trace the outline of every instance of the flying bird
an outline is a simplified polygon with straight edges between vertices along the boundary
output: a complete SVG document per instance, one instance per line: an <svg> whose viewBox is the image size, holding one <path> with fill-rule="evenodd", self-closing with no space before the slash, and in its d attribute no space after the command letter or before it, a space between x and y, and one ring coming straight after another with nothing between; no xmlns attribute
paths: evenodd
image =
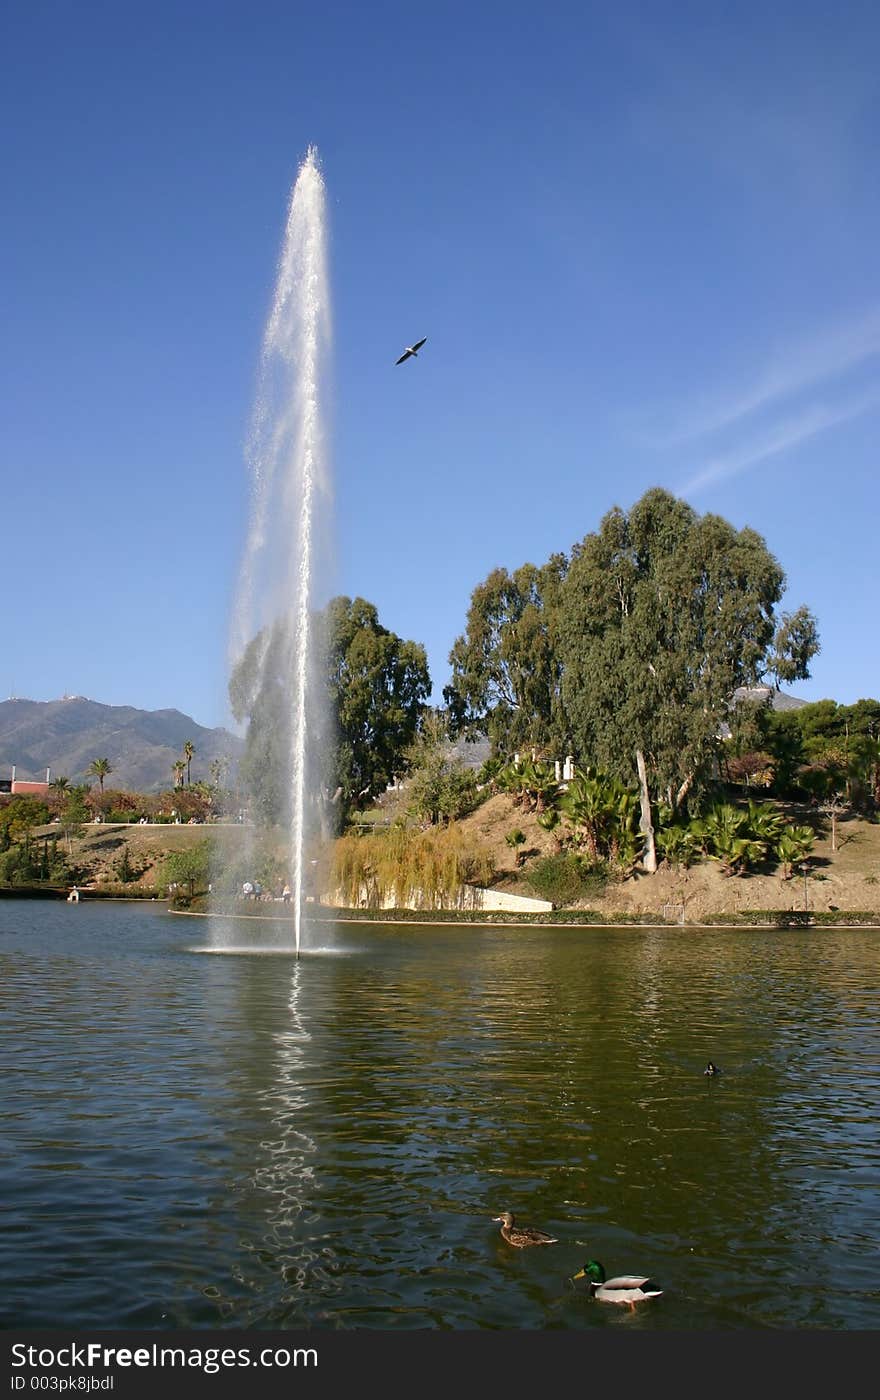
<svg viewBox="0 0 880 1400"><path fill-rule="evenodd" d="M427 336L418 341L413 345L406 348L404 352L395 363L399 365L411 357L416 357L419 350L426 342Z"/></svg>

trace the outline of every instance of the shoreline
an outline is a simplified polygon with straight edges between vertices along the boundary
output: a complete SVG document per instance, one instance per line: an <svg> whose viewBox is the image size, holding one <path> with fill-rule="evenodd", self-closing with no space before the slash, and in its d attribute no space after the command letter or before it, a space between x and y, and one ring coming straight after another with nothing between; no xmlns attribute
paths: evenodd
<svg viewBox="0 0 880 1400"><path fill-rule="evenodd" d="M415 926L436 927L590 929L686 929L698 931L748 929L787 932L799 929L842 929L880 932L880 913L865 911L863 920L857 916L860 911L840 911L849 918L821 911L776 910L748 911L753 914L763 913L766 917L749 919L671 920L652 912L637 915L621 910L617 918L607 915L601 919L577 917L578 911L572 910L569 918L562 909L556 918L541 914L502 911L482 917L468 917L468 911L450 911L389 910L386 917L378 911L339 910L338 915L323 905L323 913L310 917L310 922L321 924ZM112 894L80 888L80 903L115 903L161 905L165 913L192 918L221 918L285 924L293 924L292 916L267 912L219 911L214 916L208 910L171 908L167 897ZM0 899L47 900L67 902L68 888L0 887Z"/></svg>
<svg viewBox="0 0 880 1400"><path fill-rule="evenodd" d="M381 925L469 928L527 928L627 930L642 929L722 931L739 930L774 930L788 932L800 929L825 929L834 928L880 932L880 922L871 924L837 922L825 923L796 923L786 926L767 923L750 923L654 922L647 918L643 921L606 922L565 920L540 922L523 918L518 919L472 920L413 918L399 917L400 911L393 911L398 917L357 917L348 913L337 918L330 915L315 917L309 921L316 924ZM235 919L282 923L292 923L292 919L281 916L218 912L215 916L206 911L167 909L168 914L180 917Z"/></svg>

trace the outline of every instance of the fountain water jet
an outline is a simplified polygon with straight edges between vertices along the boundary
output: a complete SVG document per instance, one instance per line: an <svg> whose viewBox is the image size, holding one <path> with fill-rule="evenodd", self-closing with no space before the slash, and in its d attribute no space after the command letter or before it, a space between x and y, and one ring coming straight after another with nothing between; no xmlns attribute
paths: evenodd
<svg viewBox="0 0 880 1400"><path fill-rule="evenodd" d="M330 485L321 398L330 339L330 314L326 251L325 190L315 147L310 147L292 190L272 306L264 332L258 386L247 453L252 477L251 513L230 640L232 665L247 657L248 713L262 709L264 725L270 717L283 773L278 807L286 829L297 957L300 951L304 896L304 855L308 834L307 771L317 772L316 749L325 741L326 725L316 678L311 623L320 576L327 563L326 536L329 523Z"/></svg>

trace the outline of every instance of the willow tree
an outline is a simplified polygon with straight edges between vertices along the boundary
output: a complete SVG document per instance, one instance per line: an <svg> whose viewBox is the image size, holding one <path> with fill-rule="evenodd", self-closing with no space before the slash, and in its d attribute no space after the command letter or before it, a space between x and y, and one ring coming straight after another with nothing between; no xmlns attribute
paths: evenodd
<svg viewBox="0 0 880 1400"><path fill-rule="evenodd" d="M557 642L557 625L560 594L567 567L566 555L556 554L541 568L528 563L511 573L498 567L472 593L465 633L456 640L451 652L452 678L443 695L456 730L487 733L495 754L506 754L530 746L563 748L568 733L562 709L560 660Z"/></svg>
<svg viewBox="0 0 880 1400"><path fill-rule="evenodd" d="M574 551L562 592L558 627L563 668L563 699L579 761L596 763L627 781L639 778L646 869L656 868L650 803L661 799L675 812L713 769L718 734L732 693L740 685L754 684L764 668L775 631L774 610L784 589L784 573L759 534L749 528L738 530L717 515L699 516L690 506L661 489L652 489L628 512L614 507Z"/></svg>

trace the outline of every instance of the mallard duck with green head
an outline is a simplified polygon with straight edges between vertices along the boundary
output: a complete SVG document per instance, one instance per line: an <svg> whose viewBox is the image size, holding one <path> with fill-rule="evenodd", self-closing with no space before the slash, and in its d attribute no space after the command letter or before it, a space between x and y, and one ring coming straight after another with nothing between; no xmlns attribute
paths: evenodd
<svg viewBox="0 0 880 1400"><path fill-rule="evenodd" d="M557 1243L558 1239L532 1226L522 1225L516 1225L514 1216L510 1211L506 1211L493 1218L494 1223L501 1223L501 1234L505 1241L514 1247L521 1248L530 1246Z"/></svg>
<svg viewBox="0 0 880 1400"><path fill-rule="evenodd" d="M632 1307L638 1302L663 1295L662 1290L658 1289L647 1276L624 1275L607 1278L604 1267L599 1261L590 1260L570 1279L572 1283L582 1278L587 1278L591 1296L601 1301L619 1304L626 1304Z"/></svg>

